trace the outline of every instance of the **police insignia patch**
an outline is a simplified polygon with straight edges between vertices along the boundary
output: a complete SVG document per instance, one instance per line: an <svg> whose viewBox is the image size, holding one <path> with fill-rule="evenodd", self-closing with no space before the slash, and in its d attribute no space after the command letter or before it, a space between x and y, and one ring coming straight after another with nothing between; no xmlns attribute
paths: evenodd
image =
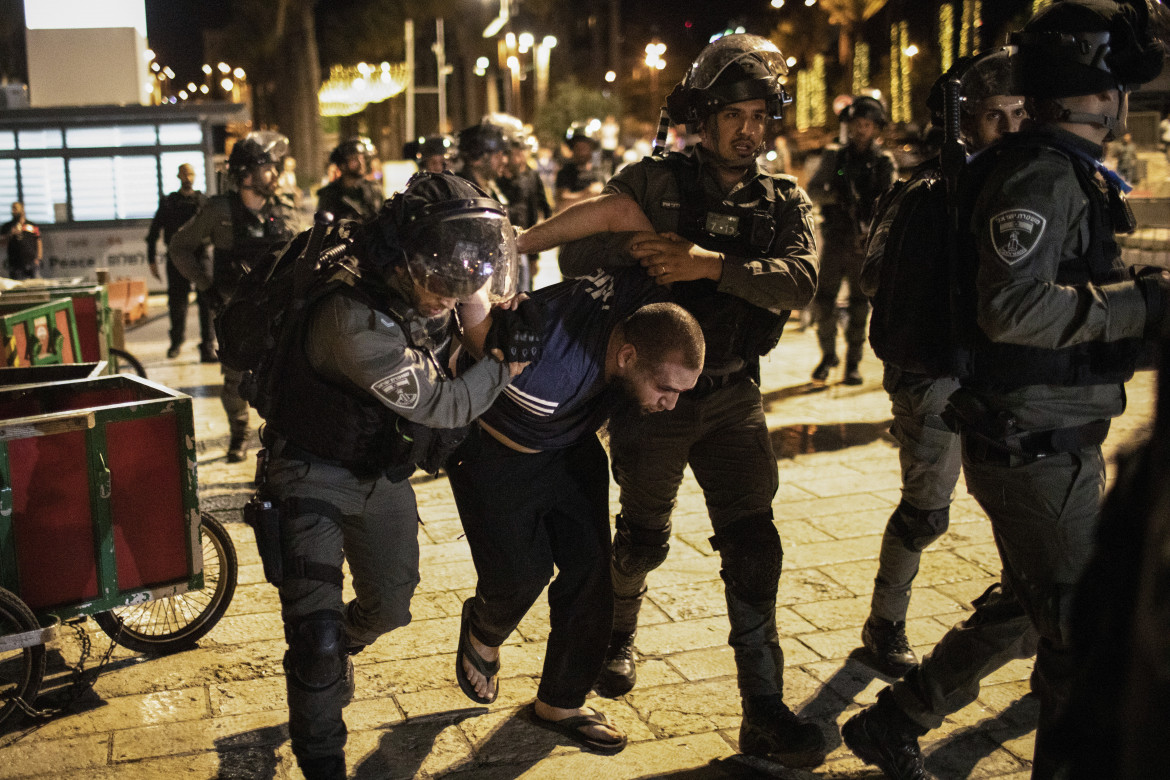
<svg viewBox="0 0 1170 780"><path fill-rule="evenodd" d="M419 385L417 377L413 368L405 368L376 382L370 387L375 393L386 400L390 405L405 409L412 409L416 407L419 401Z"/></svg>
<svg viewBox="0 0 1170 780"><path fill-rule="evenodd" d="M998 213L990 219L990 237L996 253L1002 260L1011 265L1028 255L1037 244L1043 233L1046 225L1046 219L1037 213L1026 209L1013 209Z"/></svg>

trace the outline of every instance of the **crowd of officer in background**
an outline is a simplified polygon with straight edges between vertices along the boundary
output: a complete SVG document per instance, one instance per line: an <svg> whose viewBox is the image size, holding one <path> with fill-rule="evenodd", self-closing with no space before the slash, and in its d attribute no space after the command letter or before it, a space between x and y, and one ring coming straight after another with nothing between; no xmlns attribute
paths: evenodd
<svg viewBox="0 0 1170 780"><path fill-rule="evenodd" d="M1067 0L1038 11L1006 48L963 59L934 86L930 106L935 123L961 131L902 177L880 139L889 119L879 98L855 95L841 113L841 142L825 149L805 191L791 175L788 145L765 134L787 105L785 58L771 42L749 34L728 35L707 46L666 101L655 154L614 169L598 122L574 124L563 139L568 155L550 183L530 129L514 117L494 113L455 134L425 137L407 147L420 173L387 202L370 140L347 138L330 153L331 180L316 192L316 208L330 213L304 241L295 196L280 186L288 139L271 132L252 133L230 150L228 192L205 200L180 168L181 189L162 201L147 243L166 238L172 304L171 356L181 348L189 279L199 292L203 357L214 360L202 311L216 314L263 255L337 248L291 350L277 363L289 373L264 402L266 461L258 494L276 514L277 543L260 549L282 598L292 746L306 777L345 777L343 708L353 693L352 655L409 619L409 602L419 578L411 471L447 465L480 582L463 611L455 669L461 689L477 704L496 700L504 641L551 578L549 651L531 719L590 750L614 754L627 744L623 732L584 700L588 690L616 699L637 685L637 619L652 571L668 557L674 500L688 465L703 489L722 573L743 714L739 749L793 767L817 766L828 752L827 725L793 712L786 703L776 609L784 558L773 503L779 480L760 395L760 359L775 347L790 312L811 306L822 352L812 380L824 383L837 365L837 324L845 321L844 385L858 384L870 308L900 275L927 275L943 261L952 272L938 296L955 302L942 329L958 334L943 361L907 359L914 351L869 338L884 363L902 469L902 496L882 539L871 612L860 637L869 663L894 681L841 729L848 749L892 778L928 778L917 739L975 699L982 679L1013 658L1036 656L1032 687L1040 702L1033 777L1150 777L1143 746L1117 732L1133 680L1116 672L1107 691L1084 670L1104 640L1090 629L1104 602L1077 589L1100 537L1105 465L1101 447L1148 341L1170 336L1170 274L1123 267L1115 236L1133 229L1123 179L1102 164L1106 140L1124 137L1127 91L1158 76L1163 56L1142 0ZM990 523L1003 562L1002 578L922 660L908 647L904 619L922 551L945 531L960 468ZM898 255L906 227L896 205L914 197L939 198L943 258ZM232 426L228 460L246 458L252 379L225 365L223 403ZM562 283L533 291L538 252L559 245ZM619 488L620 507L611 541L605 483L609 468ZM356 597L341 603L341 558L350 562ZM670 125L686 129L685 144L666 142ZM843 319L836 303L843 280L850 290ZM595 433L610 418L608 455ZM906 318L925 303L900 300Z"/></svg>

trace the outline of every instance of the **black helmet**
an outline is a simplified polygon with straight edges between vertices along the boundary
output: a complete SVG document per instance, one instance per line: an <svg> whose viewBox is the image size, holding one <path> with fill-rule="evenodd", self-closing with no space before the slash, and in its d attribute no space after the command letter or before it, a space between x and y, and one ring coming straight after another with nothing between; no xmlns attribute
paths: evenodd
<svg viewBox="0 0 1170 780"><path fill-rule="evenodd" d="M450 158L453 153L455 142L454 138L447 134L422 137L416 142L413 156L420 164L424 158L434 156L442 156L446 159Z"/></svg>
<svg viewBox="0 0 1170 780"><path fill-rule="evenodd" d="M573 122L565 134L566 142L571 148L576 141L585 141L591 144L596 150L600 145L600 136L601 122L595 118L584 122Z"/></svg>
<svg viewBox="0 0 1170 780"><path fill-rule="evenodd" d="M492 124L480 124L466 128L458 133L458 154L464 161L473 160L498 151L507 152L509 148L509 143L505 136L504 132L499 126Z"/></svg>
<svg viewBox="0 0 1170 780"><path fill-rule="evenodd" d="M875 98L866 95L854 96L851 102L839 114L840 121L845 122L860 118L872 120L879 128L884 128L888 122L885 108L881 102Z"/></svg>
<svg viewBox="0 0 1170 780"><path fill-rule="evenodd" d="M233 145L228 161L228 174L238 183L254 168L270 164L279 166L288 152L289 141L287 137L274 131L259 131L250 133Z"/></svg>
<svg viewBox="0 0 1170 780"><path fill-rule="evenodd" d="M782 117L782 106L792 101L781 83L788 71L783 54L771 41L752 34L733 34L721 37L702 50L684 79L667 97L667 111L673 124L687 124L689 130L694 130L705 118L726 104L764 98L768 115L776 120Z"/></svg>
<svg viewBox="0 0 1170 780"><path fill-rule="evenodd" d="M334 148L329 157L329 163L342 167L348 158L355 156L361 156L367 161L377 156L376 150L369 138L364 136L355 136L344 141Z"/></svg>
<svg viewBox="0 0 1170 780"><path fill-rule="evenodd" d="M419 172L409 180L405 189L387 202L369 226L368 252L375 265L385 268L402 264L417 284L444 297L462 298L475 292L491 281L490 294L497 299L508 297L515 292L518 269L514 230L503 207L474 184L454 174Z"/></svg>
<svg viewBox="0 0 1170 780"><path fill-rule="evenodd" d="M508 114L498 112L485 115L482 120L482 124L493 125L501 129L505 137L513 147L521 147L525 145L529 134L525 128L524 123L518 117Z"/></svg>
<svg viewBox="0 0 1170 780"><path fill-rule="evenodd" d="M1013 63L1014 93L1036 98L1059 98L1094 94L1113 89L1126 90L1157 78L1163 66L1163 47L1149 31L1149 11L1145 0L1066 0L1051 5L1036 13L1021 31L1011 36L1011 43L1018 49Z"/></svg>
<svg viewBox="0 0 1170 780"><path fill-rule="evenodd" d="M1011 52L1009 48L998 48L973 56L962 57L945 73L936 80L932 86L927 101L932 123L942 128L944 120L944 86L955 78L960 82L959 92L961 97L960 110L965 117L973 116L982 102L991 97L1011 95L1013 86Z"/></svg>

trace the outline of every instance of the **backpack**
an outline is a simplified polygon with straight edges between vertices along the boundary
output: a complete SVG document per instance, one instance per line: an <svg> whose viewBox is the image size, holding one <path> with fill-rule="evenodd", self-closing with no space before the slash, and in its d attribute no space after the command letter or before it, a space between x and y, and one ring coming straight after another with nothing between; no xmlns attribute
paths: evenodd
<svg viewBox="0 0 1170 780"><path fill-rule="evenodd" d="M873 288L869 340L875 354L885 362L907 371L934 377L955 375L961 363L961 340L956 331L954 288L956 279L952 219L948 211L947 184L936 159L918 167L907 181L897 183L878 200L862 272L863 286Z"/></svg>
<svg viewBox="0 0 1170 780"><path fill-rule="evenodd" d="M241 278L232 296L215 318L220 364L243 373L239 393L265 420L271 416L276 396L275 389L282 357L302 336L313 304L343 284L352 284L356 277L351 258L345 257L349 244L347 222L336 228L320 226L321 233L314 246L313 234L318 228L300 234L287 245L265 256Z"/></svg>

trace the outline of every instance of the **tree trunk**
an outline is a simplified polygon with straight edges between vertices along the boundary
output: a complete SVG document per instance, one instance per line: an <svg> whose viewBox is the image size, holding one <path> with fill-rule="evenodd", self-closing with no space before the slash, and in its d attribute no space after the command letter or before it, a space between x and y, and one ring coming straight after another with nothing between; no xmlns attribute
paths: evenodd
<svg viewBox="0 0 1170 780"><path fill-rule="evenodd" d="M298 161L297 172L302 184L318 180L323 175L325 159L319 117L318 91L321 79L313 12L315 1L290 4L282 38L278 45L276 59L280 64L277 77L277 100L271 105L278 129L290 138L290 152Z"/></svg>

